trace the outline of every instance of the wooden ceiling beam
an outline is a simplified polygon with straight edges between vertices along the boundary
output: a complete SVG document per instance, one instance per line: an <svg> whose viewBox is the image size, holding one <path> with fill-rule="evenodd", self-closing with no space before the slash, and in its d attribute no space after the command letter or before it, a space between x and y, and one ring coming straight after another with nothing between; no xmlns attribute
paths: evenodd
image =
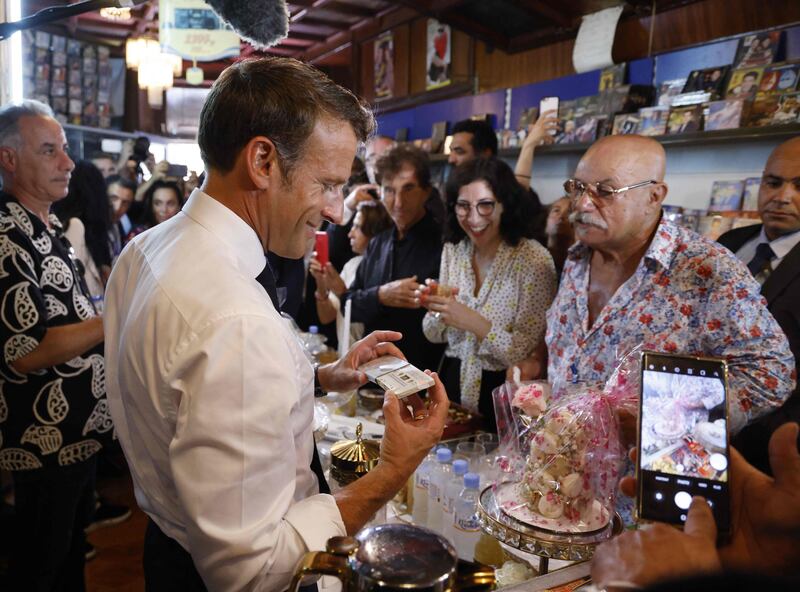
<svg viewBox="0 0 800 592"><path fill-rule="evenodd" d="M573 15L553 7L541 0L517 0L520 7L535 15L544 17L552 21L562 27L572 27L576 18L580 18L580 15Z"/></svg>
<svg viewBox="0 0 800 592"><path fill-rule="evenodd" d="M138 36L143 34L147 30L148 22L154 22L155 18L158 13L158 2L153 1L151 0L139 21L132 36Z"/></svg>

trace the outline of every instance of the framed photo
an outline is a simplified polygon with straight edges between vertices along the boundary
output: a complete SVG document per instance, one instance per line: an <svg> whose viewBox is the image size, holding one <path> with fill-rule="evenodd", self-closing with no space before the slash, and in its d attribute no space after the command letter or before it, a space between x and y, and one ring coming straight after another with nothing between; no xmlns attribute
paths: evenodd
<svg viewBox="0 0 800 592"><path fill-rule="evenodd" d="M771 123L774 125L780 125L794 123L800 120L800 93L788 93L781 96L779 100L778 109L774 112Z"/></svg>
<svg viewBox="0 0 800 592"><path fill-rule="evenodd" d="M776 113L779 107L779 95L773 94L771 95L764 95L759 97L753 102L747 120L747 127L754 127L767 126L772 124L773 115Z"/></svg>
<svg viewBox="0 0 800 592"><path fill-rule="evenodd" d="M764 66L773 63L774 59L779 47L783 32L781 31L773 31L762 33L748 35L740 39L734 63L736 68L748 68L756 66Z"/></svg>
<svg viewBox="0 0 800 592"><path fill-rule="evenodd" d="M725 82L730 69L729 65L692 71L687 80L682 93L702 91L711 93L713 97L719 97L725 92Z"/></svg>
<svg viewBox="0 0 800 592"><path fill-rule="evenodd" d="M792 92L797 89L798 77L800 70L800 64L782 64L772 66L765 68L759 87L759 93L775 93Z"/></svg>
<svg viewBox="0 0 800 592"><path fill-rule="evenodd" d="M576 119L575 124L575 141L581 143L587 143L594 142L596 138L598 123L597 117L593 115L589 115Z"/></svg>
<svg viewBox="0 0 800 592"><path fill-rule="evenodd" d="M709 207L709 212L738 211L741 209L744 181L713 181Z"/></svg>
<svg viewBox="0 0 800 592"><path fill-rule="evenodd" d="M426 78L426 89L430 90L451 84L451 30L449 26L434 19L427 19L427 55Z"/></svg>
<svg viewBox="0 0 800 592"><path fill-rule="evenodd" d="M640 121L638 134L645 136L656 136L665 134L669 113L669 109L664 107L647 107L639 110Z"/></svg>
<svg viewBox="0 0 800 592"><path fill-rule="evenodd" d="M517 128L517 130L523 131L527 132L528 126L536 122L538 115L538 107L534 106L535 107L529 107L525 109L521 112Z"/></svg>
<svg viewBox="0 0 800 592"><path fill-rule="evenodd" d="M752 177L744 180L744 185L741 209L744 211L758 211L758 197L761 181L761 177Z"/></svg>
<svg viewBox="0 0 800 592"><path fill-rule="evenodd" d="M726 93L726 98L735 98L754 99L758 91L764 69L759 67L747 68L734 70L731 74Z"/></svg>
<svg viewBox="0 0 800 592"><path fill-rule="evenodd" d="M663 82L658 86L657 105L663 107L671 107L673 97L682 93L688 79L676 79Z"/></svg>
<svg viewBox="0 0 800 592"><path fill-rule="evenodd" d="M598 88L598 92L602 93L607 90L614 88L623 84L626 72L627 63L621 63L605 68L601 71L600 80Z"/></svg>
<svg viewBox="0 0 800 592"><path fill-rule="evenodd" d="M670 111L667 124L666 134L677 134L698 131L702 129L702 117L703 109L701 105L694 105L685 107L673 107Z"/></svg>
<svg viewBox="0 0 800 592"><path fill-rule="evenodd" d="M394 82L393 72L394 60L393 34L390 30L376 39L374 43L374 90L376 98L381 99L391 98L393 96Z"/></svg>
<svg viewBox="0 0 800 592"><path fill-rule="evenodd" d="M447 133L448 121L433 123L432 129L431 142L431 146L430 153L438 153L442 151Z"/></svg>
<svg viewBox="0 0 800 592"><path fill-rule="evenodd" d="M700 216L698 221L697 232L703 236L715 241L723 234L732 228L734 218L720 215L709 214L709 215Z"/></svg>
<svg viewBox="0 0 800 592"><path fill-rule="evenodd" d="M613 127L611 133L613 135L624 135L637 134L639 129L640 122L640 118L638 114L623 114L614 116Z"/></svg>
<svg viewBox="0 0 800 592"><path fill-rule="evenodd" d="M705 124L704 128L706 131L739 128L743 120L744 106L746 102L742 99L731 99L711 102L708 105L709 110L705 120Z"/></svg>

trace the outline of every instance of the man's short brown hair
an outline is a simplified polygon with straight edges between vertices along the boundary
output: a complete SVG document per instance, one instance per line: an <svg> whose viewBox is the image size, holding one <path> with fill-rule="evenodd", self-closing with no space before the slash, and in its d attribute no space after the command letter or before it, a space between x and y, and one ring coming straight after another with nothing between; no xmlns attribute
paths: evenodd
<svg viewBox="0 0 800 592"><path fill-rule="evenodd" d="M324 74L313 67L293 59L271 57L246 60L228 67L215 82L204 103L200 117L198 140L202 158L207 168L229 173L243 147L255 136L266 136L275 144L282 172L288 177L304 153L305 145L319 118L324 116L349 123L359 141L365 141L375 128L374 118L370 109L350 92L333 82Z"/></svg>
<svg viewBox="0 0 800 592"><path fill-rule="evenodd" d="M409 164L414 168L417 181L422 188L430 188L430 161L427 153L421 149L410 144L400 144L381 157L376 164L376 168L377 176L383 181L394 178L405 164Z"/></svg>

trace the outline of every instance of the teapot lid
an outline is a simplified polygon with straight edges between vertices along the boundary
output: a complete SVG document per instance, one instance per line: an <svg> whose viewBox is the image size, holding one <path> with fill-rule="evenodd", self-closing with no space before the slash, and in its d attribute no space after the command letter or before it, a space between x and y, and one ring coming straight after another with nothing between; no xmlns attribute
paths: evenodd
<svg viewBox="0 0 800 592"><path fill-rule="evenodd" d="M457 556L453 547L446 539L430 530L406 524L384 524L362 530L356 537L360 543L355 555L355 569L360 575L387 586L394 586L406 588L423 587L431 587L440 582L445 581L454 573L457 562Z"/></svg>
<svg viewBox="0 0 800 592"><path fill-rule="evenodd" d="M378 462L380 455L380 444L373 440L362 440L362 424L358 423L356 430L356 440L342 440L333 444L330 449L332 466L331 474L339 483L346 484L369 472Z"/></svg>

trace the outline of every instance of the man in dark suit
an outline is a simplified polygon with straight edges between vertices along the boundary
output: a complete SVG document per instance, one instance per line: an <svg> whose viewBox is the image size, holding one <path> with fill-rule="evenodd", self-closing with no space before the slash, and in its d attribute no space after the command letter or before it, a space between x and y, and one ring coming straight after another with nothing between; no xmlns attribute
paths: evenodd
<svg viewBox="0 0 800 592"><path fill-rule="evenodd" d="M795 137L778 146L771 154L765 167L759 193L758 206L763 224L734 229L722 235L718 240L745 262L762 286L761 292L768 302L768 308L787 336L797 365L800 355L800 137ZM762 471L769 472L768 443L771 433L780 425L788 421L800 421L800 389L796 386L794 392L781 408L743 429L732 443L748 460Z"/></svg>

